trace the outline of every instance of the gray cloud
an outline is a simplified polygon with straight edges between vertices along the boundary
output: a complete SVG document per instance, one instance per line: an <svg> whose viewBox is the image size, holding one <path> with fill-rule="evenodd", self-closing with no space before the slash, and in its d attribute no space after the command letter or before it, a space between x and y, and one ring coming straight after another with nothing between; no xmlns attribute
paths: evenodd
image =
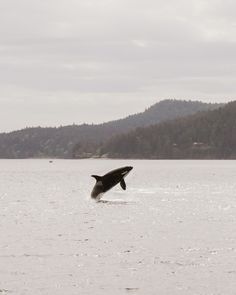
<svg viewBox="0 0 236 295"><path fill-rule="evenodd" d="M86 122L100 122L126 115L130 113L140 111L146 106L163 98L201 99L207 101L215 100L226 101L234 98L236 77L235 57L236 41L236 3L231 0L164 0L99 0L51 0L45 1L33 0L2 0L0 6L0 114L2 131L21 128L25 126L40 125L44 126ZM6 114L11 114L11 122Z"/></svg>

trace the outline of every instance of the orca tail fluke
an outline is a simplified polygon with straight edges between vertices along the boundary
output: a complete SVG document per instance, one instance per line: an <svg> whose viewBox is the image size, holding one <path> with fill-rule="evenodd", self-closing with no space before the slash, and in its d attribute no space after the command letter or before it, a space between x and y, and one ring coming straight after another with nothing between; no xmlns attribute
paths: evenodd
<svg viewBox="0 0 236 295"><path fill-rule="evenodd" d="M101 181L102 177L102 176L95 175L92 175L90 176L96 179L96 181Z"/></svg>

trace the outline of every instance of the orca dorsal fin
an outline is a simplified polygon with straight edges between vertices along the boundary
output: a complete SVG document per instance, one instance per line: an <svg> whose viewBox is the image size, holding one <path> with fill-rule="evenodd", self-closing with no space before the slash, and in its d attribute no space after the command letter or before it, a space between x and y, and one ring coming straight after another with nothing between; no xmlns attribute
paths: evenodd
<svg viewBox="0 0 236 295"><path fill-rule="evenodd" d="M123 190L126 190L126 184L123 178L120 183L121 186Z"/></svg>
<svg viewBox="0 0 236 295"><path fill-rule="evenodd" d="M96 181L101 181L102 180L102 176L95 175L92 175L90 176L96 179Z"/></svg>

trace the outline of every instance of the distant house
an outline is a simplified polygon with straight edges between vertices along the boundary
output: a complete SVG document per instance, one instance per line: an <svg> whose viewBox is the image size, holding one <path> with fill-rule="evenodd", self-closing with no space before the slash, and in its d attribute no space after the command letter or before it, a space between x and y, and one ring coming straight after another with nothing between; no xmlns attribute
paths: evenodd
<svg viewBox="0 0 236 295"><path fill-rule="evenodd" d="M193 147L203 147L206 145L204 143L200 142L195 142L191 145L193 145Z"/></svg>

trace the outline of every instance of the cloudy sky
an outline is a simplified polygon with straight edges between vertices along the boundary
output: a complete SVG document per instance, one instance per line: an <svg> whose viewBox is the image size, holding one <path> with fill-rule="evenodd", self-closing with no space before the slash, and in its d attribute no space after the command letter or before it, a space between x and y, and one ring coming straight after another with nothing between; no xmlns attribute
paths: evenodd
<svg viewBox="0 0 236 295"><path fill-rule="evenodd" d="M29 126L54 126L87 122L102 122L140 111L157 101L168 98L187 99L209 101L227 101L235 99L236 79L236 0L29 0L0 0L0 131L8 131Z"/></svg>

